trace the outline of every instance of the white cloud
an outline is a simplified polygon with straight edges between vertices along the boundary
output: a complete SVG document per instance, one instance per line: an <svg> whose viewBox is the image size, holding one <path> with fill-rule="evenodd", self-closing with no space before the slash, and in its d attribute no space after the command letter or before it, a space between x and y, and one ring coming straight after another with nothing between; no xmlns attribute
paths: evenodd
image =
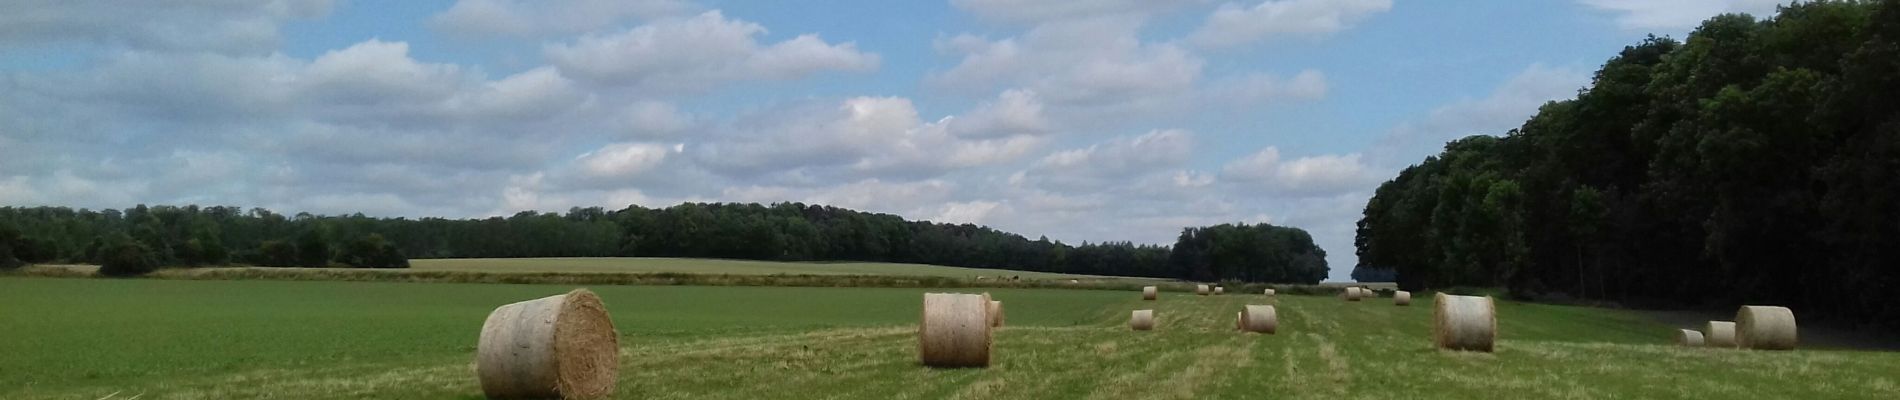
<svg viewBox="0 0 1900 400"><path fill-rule="evenodd" d="M1188 37L1187 41L1203 47L1227 47L1250 43L1276 36L1311 35L1325 35L1345 30L1371 15L1388 11L1392 6L1391 0L1266 0L1250 8L1235 3L1226 3L1210 15L1202 26Z"/></svg>
<svg viewBox="0 0 1900 400"><path fill-rule="evenodd" d="M17 174L9 182L25 180L40 188L65 187L64 191L41 190L33 197L60 204L91 207L121 207L138 202L239 204L328 212L357 199L364 202L363 211L458 216L490 210L500 201L492 191L498 180L563 158L570 132L604 131L613 108L590 105L597 99L549 66L491 80L478 69L414 59L406 43L371 40L302 60L278 54L251 55L133 50L100 57L91 65L59 71L9 73L0 84L10 95L0 100L0 126L6 126L5 148L32 153L0 161ZM67 168L63 173L46 169L50 164Z"/></svg>
<svg viewBox="0 0 1900 400"><path fill-rule="evenodd" d="M1145 176L1163 174L1184 163L1192 156L1194 145L1194 135L1186 130L1154 130L1139 136L1118 138L1084 148L1059 151L1043 157L1017 178L1018 184L1066 188L1097 188L1127 183Z"/></svg>
<svg viewBox="0 0 1900 400"><path fill-rule="evenodd" d="M1624 29L1673 31L1693 28L1703 21L1722 13L1747 13L1759 17L1767 17L1775 12L1776 6L1788 3L1784 0L1683 0L1661 1L1639 0L1578 0L1581 4L1616 15L1618 24Z"/></svg>
<svg viewBox="0 0 1900 400"><path fill-rule="evenodd" d="M1151 115L1183 106L1183 97L1191 93L1206 61L1175 44L1143 42L1137 34L1143 20L1131 17L1098 17L1041 23L1020 36L996 40L965 34L938 41L938 50L963 57L959 63L949 69L930 74L926 79L932 87L965 93L985 93L1006 89L1025 89L1035 93L1051 119L1059 121L1096 121L1123 119L1139 115Z"/></svg>
<svg viewBox="0 0 1900 400"><path fill-rule="evenodd" d="M1249 104L1281 100L1311 100L1325 97L1329 89L1325 76L1322 72L1310 69L1302 71L1291 78L1281 78L1267 73L1255 73L1236 78L1221 80L1211 84L1206 93L1209 101L1219 104Z"/></svg>
<svg viewBox="0 0 1900 400"><path fill-rule="evenodd" d="M1423 119L1404 123L1397 127L1373 146L1369 153L1371 160L1387 167L1402 166L1417 163L1428 155L1437 153L1447 141L1475 134L1500 135L1519 126L1531 116L1545 103L1574 97L1578 89L1589 83L1590 75L1582 70L1548 67L1541 64L1535 64L1518 73L1485 98L1461 100L1435 109Z"/></svg>
<svg viewBox="0 0 1900 400"><path fill-rule="evenodd" d="M695 8L691 3L681 0L459 0L449 9L430 17L428 23L432 28L460 34L480 36L542 36L591 32L629 20L650 19L677 14Z"/></svg>
<svg viewBox="0 0 1900 400"><path fill-rule="evenodd" d="M711 200L700 197L666 198L652 196L641 190L633 188L591 189L558 189L545 174L536 173L509 177L493 208L482 211L481 215L506 215L525 210L564 211L572 207L605 205L610 206L639 205L647 207L666 207L689 201L703 202Z"/></svg>
<svg viewBox="0 0 1900 400"><path fill-rule="evenodd" d="M1052 123L1044 116L1043 105L1034 91L1017 89L1003 92L995 100L982 103L965 115L957 118L949 125L951 132L961 137L988 138L1021 134L1040 134L1052 132Z"/></svg>
<svg viewBox="0 0 1900 400"><path fill-rule="evenodd" d="M834 108L827 109L815 104L805 104L776 110L731 124L719 138L695 149L697 161L708 167L729 175L742 177L773 174L803 177L812 173L829 173L835 175L927 178L958 169L986 166L1015 160L1041 145L1045 140L1032 136L1018 135L984 138L964 138L951 134L949 128L959 119L951 117L934 122L923 122L909 99L897 97L858 97L844 100Z"/></svg>
<svg viewBox="0 0 1900 400"><path fill-rule="evenodd" d="M5 12L0 12L0 47L52 43L85 43L146 50L179 51L206 51L230 53L256 53L271 51L281 42L279 27L292 20L318 17L327 14L333 5L331 0L185 1L129 1L20 0L8 2Z"/></svg>
<svg viewBox="0 0 1900 400"><path fill-rule="evenodd" d="M445 99L457 91L466 78L459 66L448 64L436 64L424 63L409 57L409 44L402 42L388 42L372 39L340 50L331 51L319 56L302 71L296 81L303 89L304 94L332 104L362 104L381 106L390 101L432 101Z"/></svg>
<svg viewBox="0 0 1900 400"><path fill-rule="evenodd" d="M766 29L755 23L725 17L720 11L714 10L686 19L665 19L617 33L586 36L571 42L547 45L544 50L548 59L566 75L599 83L662 90L693 90L727 82L755 80L792 80L823 71L865 72L876 69L880 61L877 55L858 51L853 43L828 44L814 34L801 35L789 40L767 45L757 41Z"/></svg>
<svg viewBox="0 0 1900 400"><path fill-rule="evenodd" d="M1332 196L1357 190L1364 190L1382 179L1362 163L1359 154L1309 156L1290 160L1283 160L1277 147L1268 147L1260 151L1230 162L1223 167L1221 174L1223 178L1245 189L1265 191L1286 197Z"/></svg>
<svg viewBox="0 0 1900 400"><path fill-rule="evenodd" d="M678 147L669 145L646 143L613 143L576 157L576 161L581 165L584 172L596 177L624 177L642 174L652 170L666 160L669 154L675 152Z"/></svg>
<svg viewBox="0 0 1900 400"><path fill-rule="evenodd" d="M674 104L658 101L636 101L627 105L613 117L617 131L624 131L635 137L664 137L671 136L694 129L699 123L695 117L680 110Z"/></svg>
<svg viewBox="0 0 1900 400"><path fill-rule="evenodd" d="M1204 187L1215 183L1215 177L1209 174L1197 171L1182 170L1175 173L1172 178L1172 182L1176 187L1193 188Z"/></svg>
<svg viewBox="0 0 1900 400"><path fill-rule="evenodd" d="M1146 14L1158 12L1197 2L1197 0L1084 0L1062 1L1026 0L951 0L952 5L986 19L1017 22L1030 22L1109 15L1134 14Z"/></svg>
<svg viewBox="0 0 1900 400"><path fill-rule="evenodd" d="M520 120L544 118L564 114L588 99L591 95L551 67L543 66L526 71L495 81L483 83L480 89L473 90L463 89L458 97L451 99L450 108L462 110L471 117L507 120Z"/></svg>
<svg viewBox="0 0 1900 400"><path fill-rule="evenodd" d="M940 213L927 219L936 222L954 224L984 224L990 215L997 211L1001 203L990 201L972 201L968 202L952 202L943 205Z"/></svg>

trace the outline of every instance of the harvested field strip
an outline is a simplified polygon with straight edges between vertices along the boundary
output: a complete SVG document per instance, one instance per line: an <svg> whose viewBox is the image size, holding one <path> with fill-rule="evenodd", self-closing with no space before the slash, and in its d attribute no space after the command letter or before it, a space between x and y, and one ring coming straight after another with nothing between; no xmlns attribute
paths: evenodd
<svg viewBox="0 0 1900 400"><path fill-rule="evenodd" d="M597 287L622 331L620 399L745 398L749 399L1120 398L1254 398L1327 399L1390 398L1394 392L1427 399L1493 398L1502 393L1528 398L1705 398L1709 396L1874 399L1893 392L1900 372L1900 354L1817 350L1766 352L1681 348L1669 343L1673 327L1647 324L1613 311L1499 302L1503 332L1496 354L1445 352L1431 348L1429 299L1407 308L1372 302L1345 303L1332 297L1243 295L1209 296L1165 292L1158 302L1141 301L1135 292L1002 289L991 292L1011 305L1011 325L998 331L994 364L988 369L932 369L918 366L914 326L921 289L677 287ZM480 394L472 369L473 334L484 311L500 301L559 291L566 287L315 282L131 281L0 278L7 310L60 310L66 318L0 312L0 351L30 360L145 360L150 369L85 378L91 369L124 366L47 363L27 364L0 358L0 399L99 398L117 392L116 398L472 398ZM1283 315L1278 335L1235 333L1232 314L1243 305L1276 303ZM336 314L371 313L371 319L308 324L299 330L269 331L281 340L258 344L240 331L261 329L243 321L323 321ZM83 318L141 321L140 341L108 342L74 341L104 333ZM1126 328L1127 309L1155 307L1161 319L1156 331L1134 333ZM349 350L382 342L405 348L441 341L445 346L405 352L375 346L373 353ZM269 361L276 342L287 359L314 352L335 356L299 362ZM43 359L21 342L76 352ZM336 348L302 345L334 335ZM176 372L169 365L229 365ZM436 334L412 337L377 333L386 331ZM384 307L349 302L374 299ZM101 310L127 308L122 316ZM284 312L294 319L268 319ZM96 346L110 353L86 353Z"/></svg>

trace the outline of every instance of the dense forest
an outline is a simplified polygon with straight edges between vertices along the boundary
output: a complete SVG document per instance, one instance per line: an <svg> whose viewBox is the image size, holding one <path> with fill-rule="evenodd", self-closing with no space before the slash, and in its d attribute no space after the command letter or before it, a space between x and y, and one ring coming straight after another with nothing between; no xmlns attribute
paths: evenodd
<svg viewBox="0 0 1900 400"><path fill-rule="evenodd" d="M564 214L527 211L508 217L462 220L434 218L413 219L352 216L283 215L259 208L142 206L124 210L76 210L60 207L0 208L0 263L91 262L113 267L115 259L149 268L154 265L185 266L237 263L270 266L406 267L408 258L598 257L619 256L691 257L794 261L876 261L1087 274L1260 282L1318 282L1328 274L1324 253L1304 230L1268 225L1226 225L1185 229L1174 248L1119 242L1072 245L1043 238L1031 239L981 226L905 220L898 216L795 203L767 205L688 203L656 210L633 205L624 209L574 208Z"/></svg>
<svg viewBox="0 0 1900 400"><path fill-rule="evenodd" d="M1900 0L1878 2L1818 1L1786 6L1771 20L1733 14L1708 19L1683 41L1651 37L1608 60L1575 99L1546 104L1522 126L1500 137L1472 136L1449 143L1441 153L1407 169L1378 188L1357 228L1358 270L1394 272L1401 287L1505 286L1516 296L1576 298L1632 304L1726 307L1742 303L1791 305L1804 315L1867 321L1900 321L1900 307L1880 297L1900 284L1900 120Z"/></svg>

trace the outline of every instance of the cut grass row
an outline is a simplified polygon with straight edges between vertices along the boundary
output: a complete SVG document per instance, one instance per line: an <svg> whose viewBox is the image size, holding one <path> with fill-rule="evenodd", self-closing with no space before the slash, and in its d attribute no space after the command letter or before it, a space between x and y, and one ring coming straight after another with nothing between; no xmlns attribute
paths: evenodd
<svg viewBox="0 0 1900 400"><path fill-rule="evenodd" d="M1677 348L1667 344L1671 329L1636 314L1610 310L1500 302L1501 340L1497 354L1441 352L1429 344L1430 299L1402 308L1381 300L1347 303L1329 297L1165 294L1159 302L1142 302L1134 292L1021 289L989 290L1009 305L1010 326L998 332L995 364L988 369L934 370L916 365L914 326L923 289L597 286L623 336L619 398L862 398L1446 398L1889 398L1900 375L1900 354L1831 351L1759 352ZM469 361L482 317L498 304L563 292L567 286L0 278L0 355L0 398L99 398L115 392L152 398L471 398L479 395ZM1282 326L1277 336L1233 333L1232 313L1245 303L1278 302ZM1129 309L1157 308L1161 326L1154 332L1130 332L1123 326Z"/></svg>

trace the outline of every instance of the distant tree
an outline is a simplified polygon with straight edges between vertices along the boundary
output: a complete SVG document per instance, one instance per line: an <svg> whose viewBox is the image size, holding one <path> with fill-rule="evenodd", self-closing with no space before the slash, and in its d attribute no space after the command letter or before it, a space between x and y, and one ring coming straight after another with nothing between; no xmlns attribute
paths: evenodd
<svg viewBox="0 0 1900 400"><path fill-rule="evenodd" d="M288 267L297 266L299 252L295 245L281 240L267 240L260 243L254 262L264 266L275 267Z"/></svg>
<svg viewBox="0 0 1900 400"><path fill-rule="evenodd" d="M1367 204L1354 239L1361 268L1392 268L1400 287L1413 289L1500 285L1519 296L1577 297L1658 306L1728 308L1740 304L1777 304L1805 310L1804 318L1839 319L1851 324L1900 327L1900 306L1872 294L1900 284L1900 253L1900 159L1900 15L1900 1L1819 1L1781 6L1771 18L1726 13L1704 21L1683 42L1650 36L1607 61L1575 98L1547 103L1515 130L1459 139L1379 187Z"/></svg>
<svg viewBox="0 0 1900 400"><path fill-rule="evenodd" d="M18 230L10 225L4 223L0 223L0 270L9 270L19 268L25 264L18 258L15 248L16 243L20 241L21 236Z"/></svg>
<svg viewBox="0 0 1900 400"><path fill-rule="evenodd" d="M1397 275L1396 271L1390 269L1370 268L1361 266L1355 268L1351 273L1351 279L1357 282L1395 282Z"/></svg>
<svg viewBox="0 0 1900 400"><path fill-rule="evenodd" d="M0 243L0 270L10 270L22 267L25 264L15 256L10 245L5 243Z"/></svg>
<svg viewBox="0 0 1900 400"><path fill-rule="evenodd" d="M382 235L373 233L352 241L343 246L338 255L338 261L349 266L364 268L408 268L408 259L402 255L400 249L387 241Z"/></svg>
<svg viewBox="0 0 1900 400"><path fill-rule="evenodd" d="M333 255L328 239L321 228L307 230L296 238L296 265L307 267L327 267ZM300 219L309 219L308 214L300 214Z"/></svg>
<svg viewBox="0 0 1900 400"><path fill-rule="evenodd" d="M1325 252L1316 245L1308 233L1298 229L1264 224L1230 224L1184 229L1173 248L1171 259L1174 271L1184 274L1180 278L1204 281L1221 280L1235 280L1251 282L1296 283L1316 283L1326 278L1329 267L1324 260ZM1111 260L1111 265L1128 263ZM1120 248L1133 247L1124 243Z"/></svg>
<svg viewBox="0 0 1900 400"><path fill-rule="evenodd" d="M60 251L58 245L53 241L45 238L35 237L22 237L13 244L14 255L21 261L28 264L35 264L51 262L60 258Z"/></svg>
<svg viewBox="0 0 1900 400"><path fill-rule="evenodd" d="M85 248L82 261L95 264L102 263L103 258L108 246L108 243L105 238L96 236L92 238L88 245Z"/></svg>
<svg viewBox="0 0 1900 400"><path fill-rule="evenodd" d="M123 241L106 247L99 273L106 276L123 277L144 275L154 271L158 268L159 264L153 251L143 243L136 241Z"/></svg>

